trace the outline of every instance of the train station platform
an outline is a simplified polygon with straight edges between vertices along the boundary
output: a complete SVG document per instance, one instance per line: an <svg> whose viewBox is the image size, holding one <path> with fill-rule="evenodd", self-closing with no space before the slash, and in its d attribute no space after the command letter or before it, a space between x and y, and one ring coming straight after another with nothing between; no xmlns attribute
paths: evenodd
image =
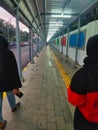
<svg viewBox="0 0 98 130"><path fill-rule="evenodd" d="M21 106L19 110L14 113L11 112L9 105L7 102L7 98L5 97L4 96L3 109L3 113L4 119L8 120L7 121L7 125L5 129L8 130L74 130L73 127L73 119L74 107L70 104L68 103L67 98L67 86L70 82L72 75L78 70L80 66L76 65L74 65L74 62L67 58L62 54L61 54L56 50L48 46L47 47L45 46L38 56L39 57L34 57L34 60L35 64L33 64L29 63L23 71L23 75L25 80L22 84L23 84L23 86L20 90L24 93L24 95L20 100L17 96L17 102L19 101L21 102Z"/></svg>

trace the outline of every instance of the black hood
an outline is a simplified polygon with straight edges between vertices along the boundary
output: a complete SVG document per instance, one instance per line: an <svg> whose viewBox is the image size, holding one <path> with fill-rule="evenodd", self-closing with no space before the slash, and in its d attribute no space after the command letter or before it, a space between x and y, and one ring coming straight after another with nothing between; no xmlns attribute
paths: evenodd
<svg viewBox="0 0 98 130"><path fill-rule="evenodd" d="M84 67L90 71L92 73L97 76L98 76L98 35L95 35L93 36L88 39L87 46L86 50L87 56L84 60Z"/></svg>
<svg viewBox="0 0 98 130"><path fill-rule="evenodd" d="M0 34L0 76L1 76L3 72L3 68L4 58L4 52L7 47L8 49L8 42L3 36L1 32Z"/></svg>
<svg viewBox="0 0 98 130"><path fill-rule="evenodd" d="M0 52L5 49L9 47L7 46L9 45L7 40L6 40L2 34L0 34Z"/></svg>
<svg viewBox="0 0 98 130"><path fill-rule="evenodd" d="M84 65L83 66L89 71L93 74L98 77L98 59L94 61L95 60L88 58L90 57L86 57L84 60Z"/></svg>

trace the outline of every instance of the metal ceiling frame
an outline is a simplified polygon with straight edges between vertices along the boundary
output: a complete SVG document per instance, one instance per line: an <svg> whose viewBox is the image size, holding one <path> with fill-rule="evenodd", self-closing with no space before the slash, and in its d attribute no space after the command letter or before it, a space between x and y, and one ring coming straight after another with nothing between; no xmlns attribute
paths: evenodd
<svg viewBox="0 0 98 130"><path fill-rule="evenodd" d="M38 24L32 11L31 10L29 5L28 4L27 0L24 0L25 4L27 7L29 11L33 18L32 23L33 25L33 21L34 21L38 28ZM41 28L39 31L41 32Z"/></svg>
<svg viewBox="0 0 98 130"><path fill-rule="evenodd" d="M33 18L32 23L33 26L34 21L37 26L36 30L34 31L37 32L37 34L41 36L42 37L41 31L42 32L41 28L38 28L39 26L32 11L31 10L29 5L27 1L25 0L24 1L25 3L28 8L28 9L30 12ZM40 32L37 31L38 29L39 31Z"/></svg>
<svg viewBox="0 0 98 130"><path fill-rule="evenodd" d="M39 15L41 25L42 25L42 21L41 20L39 8L38 1L36 0L35 1L38 13L38 17ZM43 30L42 27L41 29Z"/></svg>
<svg viewBox="0 0 98 130"><path fill-rule="evenodd" d="M44 8L44 15L45 13L44 17L44 21L46 24L46 0L44 0L44 6L43 4ZM46 35L46 29L45 32L45 39L46 41L46 37L47 33ZM41 14L40 13L40 15L41 15ZM46 26L45 25L45 27L46 27Z"/></svg>
<svg viewBox="0 0 98 130"><path fill-rule="evenodd" d="M82 10L80 14L78 14L78 16L73 19L67 26L67 27L66 27L62 30L61 29L60 34L61 32L62 31L65 29L71 24L77 19L80 17L84 16L85 15L96 7L98 6L98 1L96 1L92 4L88 5L88 7L86 7L83 11ZM51 39L52 41L52 38L57 37L59 37L58 33L57 35L56 33Z"/></svg>
<svg viewBox="0 0 98 130"><path fill-rule="evenodd" d="M82 17L88 12L97 6L98 6L98 0L95 0L88 2L90 4L80 12L74 13L76 12L71 13L67 13L65 12L66 8L68 8L70 4L73 1L71 0L62 0L63 4L60 7L60 9L57 14L56 11L52 12L51 9L53 9L54 6L56 10L57 9L55 5L58 5L58 1L46 0L41 1L35 0L28 0L30 1L24 0L7 0L10 1L9 3L13 3L10 5L11 4L7 5L8 2L5 0L1 0L3 1L0 1L0 5L4 5L2 6L5 7L6 10L14 16L15 16L15 13L17 5L19 7L19 11L20 17L19 16L20 21L28 27L31 28L32 26L33 31L37 33L40 36L46 39L46 38L48 34L48 28L52 27L51 26L51 21L55 21L55 24L59 22L59 20L63 20L61 21L64 22L63 26L61 27L57 26L59 27L59 33L61 33L62 35L62 33L69 25L70 24L71 24L77 19L80 17ZM66 15L70 15L72 16L70 23L67 21L67 23L65 23L66 21L61 18L55 18L57 19L50 17L53 15L64 15L62 16ZM20 2L23 2L24 6L27 10L27 14L31 15L30 16L30 19L19 5ZM47 3L49 3L52 7L49 7L50 11L50 12L46 10L46 6L48 6ZM59 36L57 35L59 34L56 34L51 38ZM15 6L15 9L9 6L13 5L14 8ZM42 10L44 11L42 12L40 12L40 7L41 9ZM40 4L41 3L42 5L41 8L39 4ZM52 2L55 2L53 3L54 5L52 6ZM36 10L33 10L33 6L34 8ZM47 20L49 20L49 24L48 22ZM32 4L32 5L29 4L33 3ZM59 2L60 4L60 1ZM83 6L82 7L83 9Z"/></svg>
<svg viewBox="0 0 98 130"><path fill-rule="evenodd" d="M13 9L13 11L12 11L12 8L11 8L5 4L5 2L4 1L0 1L0 5L2 5L2 7L4 7L5 9L7 9L8 12L11 13L15 17L16 8L18 6L19 7L19 11L25 19L26 21L25 21L21 17L19 17L20 21L27 26L28 28L31 28L32 26L33 30L34 30L34 32L36 32L39 36L42 37L42 35L40 31L38 32L38 29L37 29L34 27L33 23L28 19L28 17L24 14L24 12L21 10L21 8L19 7L19 3L16 2L16 1L13 0L10 0L13 4L15 8ZM29 12L31 14L31 12ZM34 15L32 14L32 16ZM20 1L17 1L20 2ZM30 11L30 10L29 10ZM35 19L35 18L34 18ZM26 22L27 21L27 22Z"/></svg>

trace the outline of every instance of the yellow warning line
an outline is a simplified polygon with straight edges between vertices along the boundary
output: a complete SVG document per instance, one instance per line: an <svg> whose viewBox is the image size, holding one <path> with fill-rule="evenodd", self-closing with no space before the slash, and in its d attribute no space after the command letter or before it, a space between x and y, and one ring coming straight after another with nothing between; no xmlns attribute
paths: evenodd
<svg viewBox="0 0 98 130"><path fill-rule="evenodd" d="M22 71L23 71L23 72L27 70L27 68L30 64L29 62L26 66L26 67L24 67Z"/></svg>
<svg viewBox="0 0 98 130"><path fill-rule="evenodd" d="M6 95L6 92L3 92L3 97L7 96Z"/></svg>
<svg viewBox="0 0 98 130"><path fill-rule="evenodd" d="M60 62L52 51L51 52L51 53L54 59L58 69L64 82L66 87L68 87L70 85L71 79L64 69Z"/></svg>

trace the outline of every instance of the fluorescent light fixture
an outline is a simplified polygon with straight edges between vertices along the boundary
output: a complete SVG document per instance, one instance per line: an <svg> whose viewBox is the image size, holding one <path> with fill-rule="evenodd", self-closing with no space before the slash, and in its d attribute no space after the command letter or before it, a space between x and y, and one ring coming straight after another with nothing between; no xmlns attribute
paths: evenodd
<svg viewBox="0 0 98 130"><path fill-rule="evenodd" d="M48 35L47 40L47 42L50 40L53 35Z"/></svg>
<svg viewBox="0 0 98 130"><path fill-rule="evenodd" d="M49 24L49 27L53 26L51 27L55 26L53 27L59 27L63 26L63 24L59 24L55 23L56 24Z"/></svg>
<svg viewBox="0 0 98 130"><path fill-rule="evenodd" d="M57 32L50 32L47 34L55 34Z"/></svg>
<svg viewBox="0 0 98 130"><path fill-rule="evenodd" d="M58 24L56 23L60 24L64 24L63 23L62 21L57 21L59 22L50 22L50 24Z"/></svg>
<svg viewBox="0 0 98 130"><path fill-rule="evenodd" d="M56 31L60 29L58 28L48 28L48 30L51 30Z"/></svg>
<svg viewBox="0 0 98 130"><path fill-rule="evenodd" d="M63 26L63 24L56 23L55 27L56 26Z"/></svg>
<svg viewBox="0 0 98 130"><path fill-rule="evenodd" d="M58 18L70 18L72 16L70 15L51 15L51 17Z"/></svg>

